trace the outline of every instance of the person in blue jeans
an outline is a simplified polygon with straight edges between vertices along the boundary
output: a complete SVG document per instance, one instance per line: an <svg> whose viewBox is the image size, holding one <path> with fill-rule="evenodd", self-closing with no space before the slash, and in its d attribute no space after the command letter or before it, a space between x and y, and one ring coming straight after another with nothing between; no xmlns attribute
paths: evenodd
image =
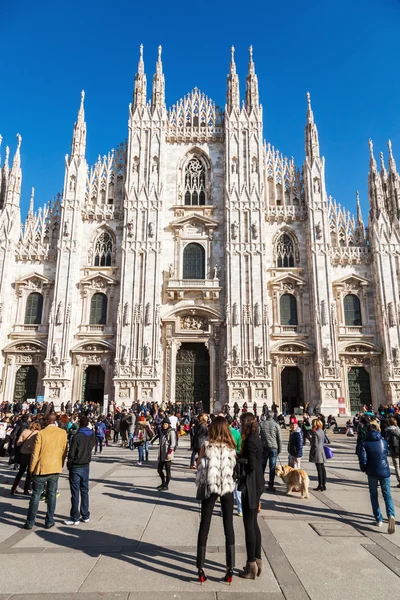
<svg viewBox="0 0 400 600"><path fill-rule="evenodd" d="M71 494L71 505L70 518L64 522L67 525L77 525L82 521L88 523L90 518L89 505L89 474L92 451L95 444L95 433L88 427L89 419L85 416L81 416L79 420L79 429L72 438L68 454L67 465L69 472L69 479Z"/></svg>
<svg viewBox="0 0 400 600"><path fill-rule="evenodd" d="M383 516L379 506L378 493L378 484L380 485L385 504L388 521L388 533L392 535L395 531L395 516L394 505L391 494L390 481L390 469L387 457L388 451L388 446L378 429L379 425L375 422L369 424L367 435L365 440L361 442L358 455L361 472L367 473L371 504L374 516L378 527L381 527L383 522Z"/></svg>
<svg viewBox="0 0 400 600"><path fill-rule="evenodd" d="M273 411L267 411L265 419L261 420L259 428L259 433L263 447L262 462L262 469L264 474L268 461L269 463L269 474L268 491L275 492L274 482L275 478L275 469L278 455L281 453L282 447L281 428L273 417Z"/></svg>
<svg viewBox="0 0 400 600"><path fill-rule="evenodd" d="M103 445L105 438L106 424L104 423L104 419L103 417L99 417L97 422L95 426L95 454L97 454L98 446L100 449L100 453L102 453Z"/></svg>
<svg viewBox="0 0 400 600"><path fill-rule="evenodd" d="M31 460L29 470L32 475L32 486L33 492L30 500L28 512L24 528L27 529L32 529L35 524L40 499L47 483L47 513L45 519L45 528L49 529L55 526L54 517L59 476L62 470L67 450L67 435L64 429L57 426L57 418L55 412L48 414L46 418L46 427L37 433Z"/></svg>

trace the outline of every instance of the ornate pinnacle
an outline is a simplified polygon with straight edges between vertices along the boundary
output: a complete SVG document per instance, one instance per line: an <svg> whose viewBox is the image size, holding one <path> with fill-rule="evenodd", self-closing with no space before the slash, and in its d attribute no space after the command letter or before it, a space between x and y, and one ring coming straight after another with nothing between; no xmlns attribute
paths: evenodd
<svg viewBox="0 0 400 600"><path fill-rule="evenodd" d="M396 168L396 164L393 155L392 148L392 144L390 138L387 143L389 152L389 172L392 173L396 173L397 169Z"/></svg>
<svg viewBox="0 0 400 600"><path fill-rule="evenodd" d="M227 112L230 113L233 108L239 109L240 105L240 101L239 80L238 76L236 72L236 68L234 56L235 49L233 45L231 48L231 53L230 72L227 79L227 97L226 95Z"/></svg>
<svg viewBox="0 0 400 600"><path fill-rule="evenodd" d="M138 71L135 77L134 83L133 106L133 110L139 106L145 106L146 102L146 76L144 71L143 48L143 43L140 46L140 52L138 66Z"/></svg>
<svg viewBox="0 0 400 600"><path fill-rule="evenodd" d="M20 150L22 139L22 137L18 132L16 136L17 138L17 146L13 161L12 168L13 169L19 169L20 167Z"/></svg>
<svg viewBox="0 0 400 600"><path fill-rule="evenodd" d="M254 108L258 108L259 104L258 85L258 79L255 73L255 67L253 59L253 49L251 45L249 48L249 56L248 73L246 79L246 107L248 111Z"/></svg>
<svg viewBox="0 0 400 600"><path fill-rule="evenodd" d="M72 145L71 152L71 161L74 156L85 157L86 141L86 125L85 120L84 105L85 93L82 89L81 94L80 107L79 107L77 119L74 126Z"/></svg>
<svg viewBox="0 0 400 600"><path fill-rule="evenodd" d="M29 207L29 211L28 215L31 216L33 216L34 212L34 195L35 191L34 187L32 187L31 192L30 203Z"/></svg>
<svg viewBox="0 0 400 600"><path fill-rule="evenodd" d="M305 149L306 157L312 162L316 158L320 158L319 149L319 145L318 132L317 127L314 121L314 117L311 105L311 97L308 91L306 95L307 101L307 111L305 131Z"/></svg>
<svg viewBox="0 0 400 600"><path fill-rule="evenodd" d="M143 50L143 44L140 44L140 52L138 64L138 73L142 74L144 73L144 69Z"/></svg>
<svg viewBox="0 0 400 600"><path fill-rule="evenodd" d="M371 139L370 138L368 142L370 154L370 170L375 172L377 171L377 167L374 155L373 147L373 143Z"/></svg>
<svg viewBox="0 0 400 600"><path fill-rule="evenodd" d="M231 74L236 74L236 68L235 59L234 52L235 54L235 49L233 45L232 44L231 51L231 57L230 70Z"/></svg>
<svg viewBox="0 0 400 600"><path fill-rule="evenodd" d="M151 105L153 110L157 107L162 107L165 103L165 81L164 76L162 70L162 62L161 58L162 48L160 44L158 47L158 56L156 64L156 72L153 77L152 90L152 98Z"/></svg>

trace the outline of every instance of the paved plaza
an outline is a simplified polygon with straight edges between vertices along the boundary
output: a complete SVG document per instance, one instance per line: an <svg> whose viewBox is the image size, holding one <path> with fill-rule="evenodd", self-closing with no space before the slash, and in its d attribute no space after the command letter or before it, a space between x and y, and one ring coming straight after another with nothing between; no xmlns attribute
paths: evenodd
<svg viewBox="0 0 400 600"><path fill-rule="evenodd" d="M334 456L327 466L328 488L326 493L312 492L309 500L301 500L298 493L288 497L279 481L277 495L263 494L260 520L265 566L262 576L254 582L235 577L232 586L223 583L225 553L223 529L219 509L215 511L210 532L206 568L208 580L202 587L196 580L195 555L200 510L195 497L194 472L189 470L189 452L187 439L181 440L173 466L173 479L167 492L160 493L155 489L159 482L156 470L158 447L151 448L149 465L136 467L137 454L116 446L106 448L101 457L95 457L91 467L91 522L70 528L62 522L69 515L70 499L66 471L60 480L55 528L44 530L45 504L41 504L36 527L31 532L23 529L29 499L21 494L12 498L9 492L14 473L3 458L0 463L0 600L72 599L81 600L129 600L144 597L148 600L226 600L230 598L249 600L326 600L368 598L377 600L395 596L400 584L400 526L394 535L386 535L386 526L379 531L373 523L365 477L359 470L354 450L355 440L331 434ZM245 562L243 520L235 515L236 551L236 568L241 568ZM393 476L392 489L395 505L400 516L400 491ZM303 464L311 477L311 489L316 486L315 467L304 460ZM286 451L281 462L287 462Z"/></svg>

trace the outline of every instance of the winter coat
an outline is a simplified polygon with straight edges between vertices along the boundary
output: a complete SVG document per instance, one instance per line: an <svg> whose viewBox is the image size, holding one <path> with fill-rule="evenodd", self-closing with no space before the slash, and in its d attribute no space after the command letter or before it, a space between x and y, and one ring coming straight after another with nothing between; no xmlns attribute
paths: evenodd
<svg viewBox="0 0 400 600"><path fill-rule="evenodd" d="M211 494L215 494L222 496L233 492L235 488L234 472L236 463L236 453L235 449L230 448L224 444L210 444L207 440L204 445L205 449L205 460L201 459L198 471L196 475L196 486L200 485L200 482L205 479Z"/></svg>
<svg viewBox="0 0 400 600"><path fill-rule="evenodd" d="M68 469L75 467L81 467L88 466L91 461L92 451L95 444L95 433L88 427L82 427L75 433L71 439L68 455L67 464Z"/></svg>
<svg viewBox="0 0 400 600"><path fill-rule="evenodd" d="M280 454L282 447L282 442L280 426L278 424L273 418L267 418L266 420L261 422L259 429L262 445L264 448L273 449L277 449Z"/></svg>
<svg viewBox="0 0 400 600"><path fill-rule="evenodd" d="M288 454L296 458L301 458L303 455L303 438L301 430L298 426L297 428L290 432L288 444Z"/></svg>
<svg viewBox="0 0 400 600"><path fill-rule="evenodd" d="M263 447L260 438L256 433L251 433L244 441L242 445L241 458L246 460L245 469L246 477L240 480L238 488L246 498L250 509L258 508L259 501L264 488L264 477L261 464L262 464Z"/></svg>
<svg viewBox="0 0 400 600"><path fill-rule="evenodd" d="M400 428L397 426L390 426L386 428L384 436L388 444L389 452L390 456L395 458L399 458L400 454Z"/></svg>
<svg viewBox="0 0 400 600"><path fill-rule="evenodd" d="M361 443L359 455L359 462L361 471L365 472L369 476L380 479L390 477L390 469L387 457L388 451L388 446L386 440L383 439L381 433L373 430L368 432L366 440Z"/></svg>
<svg viewBox="0 0 400 600"><path fill-rule="evenodd" d="M159 462L163 462L167 460L168 455L169 451L174 449L176 445L176 432L170 428L166 430L162 429L160 436L157 436L153 439L153 442L159 437L160 441L159 454L158 458Z"/></svg>
<svg viewBox="0 0 400 600"><path fill-rule="evenodd" d="M324 449L324 443L325 437L324 433L322 429L318 429L312 432L311 444L309 457L309 461L316 464L325 463L326 459Z"/></svg>
<svg viewBox="0 0 400 600"><path fill-rule="evenodd" d="M205 424L200 423L196 426L195 431L195 433L193 443L193 450L195 450L199 452L201 447L206 440L207 440L208 434L208 429Z"/></svg>

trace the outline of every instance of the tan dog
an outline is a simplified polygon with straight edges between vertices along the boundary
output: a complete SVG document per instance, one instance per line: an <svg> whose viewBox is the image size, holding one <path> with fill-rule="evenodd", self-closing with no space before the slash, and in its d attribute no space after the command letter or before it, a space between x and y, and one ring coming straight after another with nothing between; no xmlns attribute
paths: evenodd
<svg viewBox="0 0 400 600"><path fill-rule="evenodd" d="M308 489L309 485L309 478L307 474L304 470L300 469L295 469L291 467L287 466L280 466L276 468L276 476L281 477L287 488L288 495L291 491L300 489L301 493L301 498L309 499Z"/></svg>

